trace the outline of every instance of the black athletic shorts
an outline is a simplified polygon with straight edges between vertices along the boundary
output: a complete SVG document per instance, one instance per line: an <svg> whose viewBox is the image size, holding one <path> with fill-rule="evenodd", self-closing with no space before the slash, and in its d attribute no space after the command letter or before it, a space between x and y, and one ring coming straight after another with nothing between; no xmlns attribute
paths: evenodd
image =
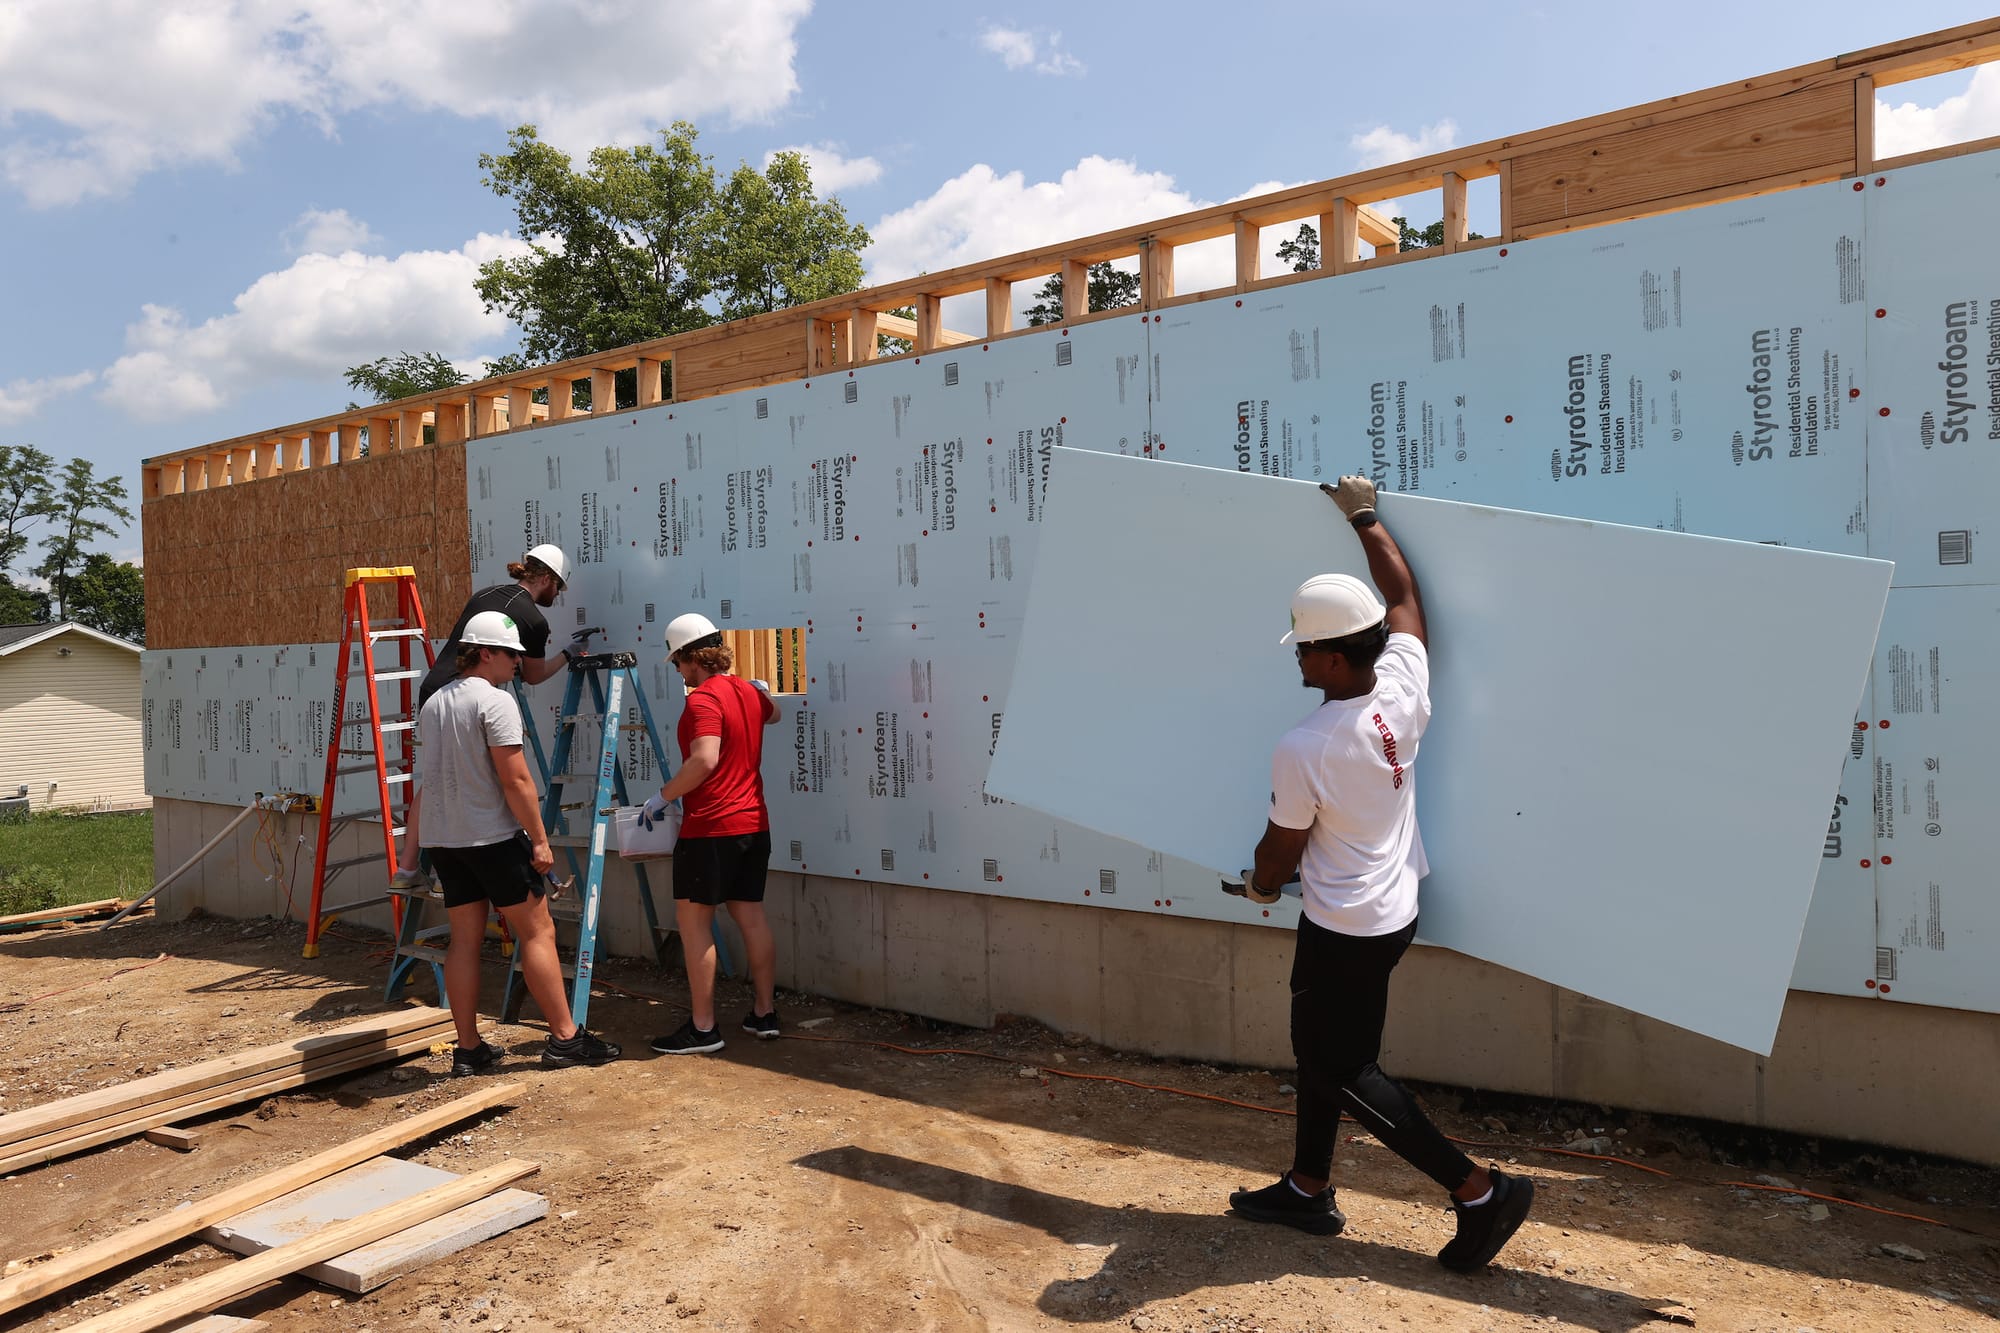
<svg viewBox="0 0 2000 1333"><path fill-rule="evenodd" d="M544 894L544 878L533 869L524 833L500 842L470 847L427 847L447 908L487 901L496 907L513 907L523 904L531 896Z"/></svg>
<svg viewBox="0 0 2000 1333"><path fill-rule="evenodd" d="M771 834L766 831L753 834L679 838L673 851L673 898L711 906L731 901L761 903L764 899L768 864L772 848Z"/></svg>

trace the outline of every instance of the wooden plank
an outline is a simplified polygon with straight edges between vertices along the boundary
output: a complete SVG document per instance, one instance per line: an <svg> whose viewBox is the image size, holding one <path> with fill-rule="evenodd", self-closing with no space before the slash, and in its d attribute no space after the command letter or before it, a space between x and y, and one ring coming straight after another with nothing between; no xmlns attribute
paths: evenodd
<svg viewBox="0 0 2000 1333"><path fill-rule="evenodd" d="M164 1095L190 1085L211 1085L244 1075L298 1066L317 1056L331 1054L371 1042L381 1045L410 1032L428 1029L449 1020L449 1010L421 1005L361 1020L347 1026L287 1043L276 1043L52 1102L0 1115L0 1145L123 1110L141 1107Z"/></svg>
<svg viewBox="0 0 2000 1333"><path fill-rule="evenodd" d="M538 1164L524 1160L498 1163L399 1202L325 1227L311 1236L149 1295L138 1301L70 1326L71 1333L146 1333L188 1316L203 1313L266 1283L386 1237L476 1201L539 1170Z"/></svg>
<svg viewBox="0 0 2000 1333"><path fill-rule="evenodd" d="M144 1132L143 1137L149 1142L183 1152L191 1151L198 1146L201 1135L199 1131L170 1126L157 1126Z"/></svg>
<svg viewBox="0 0 2000 1333"><path fill-rule="evenodd" d="M2000 149L2000 136L1995 136L1920 151L1874 162L1872 170L1879 172L1993 150Z"/></svg>
<svg viewBox="0 0 2000 1333"><path fill-rule="evenodd" d="M1235 225L1235 263L1236 291L1246 290L1261 278L1261 228L1242 218L1237 218Z"/></svg>
<svg viewBox="0 0 2000 1333"><path fill-rule="evenodd" d="M1009 331L1012 326L1012 283L1004 279L994 278L987 281L985 290L986 334L989 338L996 337Z"/></svg>
<svg viewBox="0 0 2000 1333"><path fill-rule="evenodd" d="M1701 194L1682 197L1660 207L1656 210L1661 215L1724 200L1747 198L1835 180L1851 174L1844 164L1824 167L1814 172L1793 174L1719 187ZM1610 209L1600 213L1580 215L1517 228L1514 235L1518 239L1557 234L1627 220L1631 214L1625 209ZM1885 169L1884 164L1878 164L1878 170Z"/></svg>
<svg viewBox="0 0 2000 1333"><path fill-rule="evenodd" d="M918 335L918 322L913 319L884 312L877 312L877 332L884 335L911 340L914 348ZM956 346L982 340L979 336L961 331L939 328L936 332L936 348Z"/></svg>
<svg viewBox="0 0 2000 1333"><path fill-rule="evenodd" d="M466 401L450 400L438 402L432 411L434 442L440 444L464 443L468 437L468 405Z"/></svg>
<svg viewBox="0 0 2000 1333"><path fill-rule="evenodd" d="M338 461L344 463L361 458L361 432L366 422L356 422L338 426ZM386 450L384 442L370 439L370 452L378 456Z"/></svg>
<svg viewBox="0 0 2000 1333"><path fill-rule="evenodd" d="M1175 296L1174 245L1154 237L1144 242L1140 251L1142 300L1148 308Z"/></svg>
<svg viewBox="0 0 2000 1333"><path fill-rule="evenodd" d="M507 414L509 431L518 430L528 425L534 419L534 405L532 399L533 388L518 385L510 387L507 397L508 410Z"/></svg>
<svg viewBox="0 0 2000 1333"><path fill-rule="evenodd" d="M1841 86L1775 97L1753 107L1720 111L1602 138L1588 145L1528 154L1514 158L1511 184L1515 226L1523 230L1567 217L1654 209L1730 185L1788 174L1827 180L1853 171L1856 103L1851 87Z"/></svg>
<svg viewBox="0 0 2000 1333"><path fill-rule="evenodd" d="M480 393L473 396L473 433L475 438L485 438L500 432L500 404L505 396L500 394Z"/></svg>
<svg viewBox="0 0 2000 1333"><path fill-rule="evenodd" d="M1321 265L1324 270L1337 274L1352 271L1358 262L1357 207L1350 199L1338 198L1332 201L1332 206L1321 218Z"/></svg>
<svg viewBox="0 0 2000 1333"><path fill-rule="evenodd" d="M637 404L641 407L653 406L662 402L662 373L663 361L659 358L640 357L636 366L637 387ZM524 412L520 420L525 423L528 415Z"/></svg>
<svg viewBox="0 0 2000 1333"><path fill-rule="evenodd" d="M849 320L850 336L850 362L863 363L874 360L877 354L878 316L876 311L866 308L857 308L852 313Z"/></svg>
<svg viewBox="0 0 2000 1333"><path fill-rule="evenodd" d="M263 1080L247 1080L211 1095L192 1094L197 1100L178 1098L160 1108L140 1108L121 1117L55 1133L49 1141L35 1140L33 1146L15 1144L0 1149L0 1174L43 1164L140 1133L159 1124L198 1116L207 1112L263 1098L301 1086L425 1052L437 1042L451 1040L450 1028L441 1028L380 1048L368 1049L352 1055L318 1063L301 1070L266 1076Z"/></svg>
<svg viewBox="0 0 2000 1333"><path fill-rule="evenodd" d="M1062 263L1060 271L1063 279L1063 312L1065 320L1073 321L1089 314L1088 264L1080 260L1066 258Z"/></svg>
<svg viewBox="0 0 2000 1333"><path fill-rule="evenodd" d="M309 432L310 453L309 467L333 466L338 460L335 450L336 432L329 429L319 429Z"/></svg>
<svg viewBox="0 0 2000 1333"><path fill-rule="evenodd" d="M12 915L0 916L0 929L17 926L64 920L95 914L115 912L123 906L123 899L112 898Z"/></svg>
<svg viewBox="0 0 2000 1333"><path fill-rule="evenodd" d="M0 1315L55 1294L86 1278L130 1262L165 1245L430 1134L517 1096L523 1084L497 1084L260 1176L124 1230L0 1281Z"/></svg>
<svg viewBox="0 0 2000 1333"><path fill-rule="evenodd" d="M1854 87L1855 109L1855 170L1857 174L1864 174L1872 170L1875 156L1874 139L1876 108L1874 79L1866 74L1856 79Z"/></svg>
<svg viewBox="0 0 2000 1333"><path fill-rule="evenodd" d="M1448 172L1443 175L1441 188L1443 205L1443 248L1446 253L1455 253L1467 238L1467 183L1465 178L1454 172Z"/></svg>
<svg viewBox="0 0 2000 1333"><path fill-rule="evenodd" d="M593 415L606 415L616 410L616 371L611 369L595 369L591 375L591 411Z"/></svg>

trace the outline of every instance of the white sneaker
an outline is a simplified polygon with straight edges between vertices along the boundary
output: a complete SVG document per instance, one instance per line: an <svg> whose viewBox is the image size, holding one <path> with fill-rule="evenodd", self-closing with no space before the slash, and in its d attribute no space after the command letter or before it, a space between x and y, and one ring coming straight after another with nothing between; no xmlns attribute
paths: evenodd
<svg viewBox="0 0 2000 1333"><path fill-rule="evenodd" d="M426 887L431 883L431 874L422 868L405 869L398 867L389 879L389 887L397 889L410 889Z"/></svg>

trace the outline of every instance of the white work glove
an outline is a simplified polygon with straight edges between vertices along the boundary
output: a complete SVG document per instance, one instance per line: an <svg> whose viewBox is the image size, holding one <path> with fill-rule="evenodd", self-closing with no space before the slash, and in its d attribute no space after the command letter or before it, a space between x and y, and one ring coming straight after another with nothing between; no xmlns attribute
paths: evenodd
<svg viewBox="0 0 2000 1333"><path fill-rule="evenodd" d="M770 694L770 687L766 681L759 679L752 679L749 682L758 692L768 698Z"/></svg>
<svg viewBox="0 0 2000 1333"><path fill-rule="evenodd" d="M1369 478L1358 475L1347 475L1339 478L1337 485L1321 484L1320 489L1330 497L1350 523L1374 518L1377 498L1376 486Z"/></svg>
<svg viewBox="0 0 2000 1333"><path fill-rule="evenodd" d="M592 634L600 632L598 627L587 627L576 630L570 637L564 651L565 655L573 660L590 654L589 639Z"/></svg>
<svg viewBox="0 0 2000 1333"><path fill-rule="evenodd" d="M1247 868L1239 872L1240 883L1226 878L1221 880L1222 890L1234 896L1245 897L1254 902L1264 905L1276 903L1282 895L1279 891L1263 889L1254 882L1254 869Z"/></svg>
<svg viewBox="0 0 2000 1333"><path fill-rule="evenodd" d="M662 798L657 792L641 809L638 819L639 825L648 831L652 830L656 822L662 822L669 807L674 804Z"/></svg>

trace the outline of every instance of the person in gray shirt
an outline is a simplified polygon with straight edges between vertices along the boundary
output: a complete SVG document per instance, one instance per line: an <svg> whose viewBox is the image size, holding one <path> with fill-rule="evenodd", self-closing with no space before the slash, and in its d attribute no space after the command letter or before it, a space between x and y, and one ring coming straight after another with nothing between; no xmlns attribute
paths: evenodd
<svg viewBox="0 0 2000 1333"><path fill-rule="evenodd" d="M523 981L548 1022L550 1036L540 1058L545 1066L600 1065L619 1057L621 1050L575 1024L565 992L552 921L545 900L545 875L554 863L523 749L523 728L519 708L507 686L522 659L523 645L518 625L503 612L489 611L472 616L461 634L456 676L425 703L419 717L418 777L429 796L420 837L436 871L451 926L444 981L457 1032L451 1075L472 1075L497 1067L505 1052L478 1034L480 952L490 909L498 911L517 944Z"/></svg>

